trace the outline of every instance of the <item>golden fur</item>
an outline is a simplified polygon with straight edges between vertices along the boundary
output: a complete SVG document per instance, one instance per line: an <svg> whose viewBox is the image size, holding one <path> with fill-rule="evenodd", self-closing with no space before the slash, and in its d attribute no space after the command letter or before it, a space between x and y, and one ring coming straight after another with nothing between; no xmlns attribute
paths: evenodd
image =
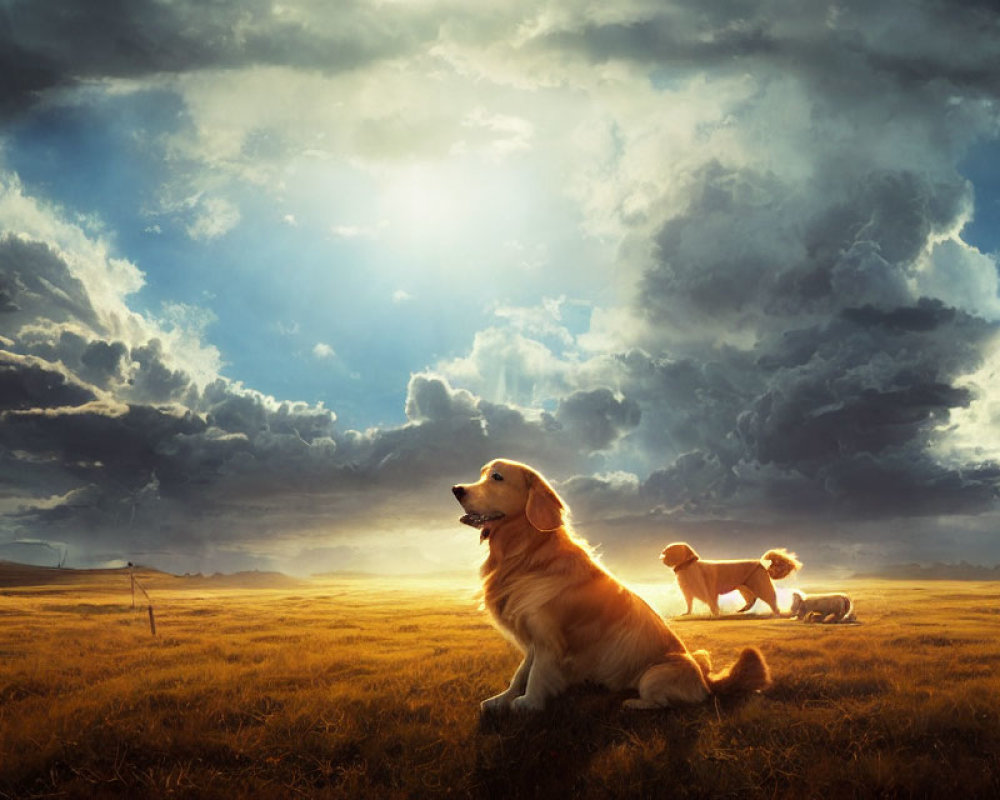
<svg viewBox="0 0 1000 800"><path fill-rule="evenodd" d="M791 613L799 619L809 622L853 622L856 618L852 601L844 594L807 595L799 591L794 591Z"/></svg>
<svg viewBox="0 0 1000 800"><path fill-rule="evenodd" d="M745 601L745 606L738 611L743 612L751 608L758 597L770 606L775 615L779 614L775 588L771 580L783 578L802 566L794 554L782 549L770 550L757 560L703 560L687 543L679 542L668 545L661 553L661 560L665 565L674 569L680 590L684 596L687 606L686 614L691 614L694 599L700 600L708 605L713 616L719 616L718 596L735 590L739 590ZM770 562L768 566L763 565L764 561Z"/></svg>
<svg viewBox="0 0 1000 800"><path fill-rule="evenodd" d="M571 685L591 682L615 690L638 690L639 697L625 702L629 708L651 708L701 702L712 694L743 693L765 688L770 684L769 670L759 650L746 647L731 668L713 675L708 654L702 650L691 654L658 614L640 598L625 587L592 557L589 547L572 533L566 522L567 506L542 476L522 463L496 459L485 466L477 483L453 486L453 492L466 512L461 521L481 529L481 539L488 542L489 552L481 568L485 604L498 628L525 654L507 689L480 704L483 711L543 709L547 700Z"/></svg>

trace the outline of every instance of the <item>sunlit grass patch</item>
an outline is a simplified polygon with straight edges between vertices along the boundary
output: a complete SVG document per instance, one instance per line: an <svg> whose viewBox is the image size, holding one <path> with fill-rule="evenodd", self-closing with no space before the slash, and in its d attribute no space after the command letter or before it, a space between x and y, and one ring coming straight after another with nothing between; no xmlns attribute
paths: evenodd
<svg viewBox="0 0 1000 800"><path fill-rule="evenodd" d="M771 666L775 685L764 694L683 709L631 713L620 708L624 695L586 688L569 691L540 716L479 718L478 703L505 686L519 658L483 616L472 590L410 583L388 595L376 583L355 579L287 590L154 590L159 633L151 637L144 607L132 611L124 587L66 586L0 595L0 796L250 797L715 797L925 796L928 786L963 797L1000 795L1000 686L996 679L1000 643L987 632L997 594L981 584L859 584L851 587L861 624L818 626L787 619L693 619L675 627L690 647L710 649L717 669L731 662L746 643L761 647Z"/></svg>

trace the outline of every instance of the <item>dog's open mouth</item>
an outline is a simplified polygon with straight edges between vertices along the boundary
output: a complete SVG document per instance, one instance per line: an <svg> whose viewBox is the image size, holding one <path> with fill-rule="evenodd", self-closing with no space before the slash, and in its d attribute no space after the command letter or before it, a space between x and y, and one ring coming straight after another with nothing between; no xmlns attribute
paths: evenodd
<svg viewBox="0 0 1000 800"><path fill-rule="evenodd" d="M461 523L480 529L481 533L480 540L481 541L489 537L489 529L486 527L489 522L502 518L505 514L498 512L488 514L468 513L459 518Z"/></svg>

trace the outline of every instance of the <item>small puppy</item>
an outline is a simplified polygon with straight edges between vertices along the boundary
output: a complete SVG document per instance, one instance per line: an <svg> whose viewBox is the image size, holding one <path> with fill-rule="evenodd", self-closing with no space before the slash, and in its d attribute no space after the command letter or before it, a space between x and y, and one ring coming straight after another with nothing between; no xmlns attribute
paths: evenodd
<svg viewBox="0 0 1000 800"><path fill-rule="evenodd" d="M758 560L730 560L718 561L702 560L688 544L681 542L668 545L660 554L662 562L673 569L687 605L686 614L692 614L693 599L698 599L707 604L713 616L719 616L718 597L737 589L746 602L740 613L750 610L758 597L770 606L774 615L779 615L775 588L771 579L781 579L802 566L794 554L782 549L770 550ZM768 561L769 565L765 567L762 561Z"/></svg>
<svg viewBox="0 0 1000 800"><path fill-rule="evenodd" d="M770 685L769 670L759 650L745 647L731 667L713 675L706 651L690 652L653 609L613 577L592 555L587 544L573 535L566 521L567 506L542 476L521 463L497 459L484 466L478 482L454 486L452 490L465 512L460 521L480 530L480 540L488 543L489 551L480 571L485 604L498 628L525 654L507 689L481 703L483 712L543 709L548 699L574 684L593 683L615 691L637 689L639 697L625 701L626 707L643 709L702 702L714 694L750 693Z"/></svg>
<svg viewBox="0 0 1000 800"><path fill-rule="evenodd" d="M856 621L856 616L852 602L848 596L844 594L807 595L799 591L794 591L791 612L797 619L809 622L832 623Z"/></svg>

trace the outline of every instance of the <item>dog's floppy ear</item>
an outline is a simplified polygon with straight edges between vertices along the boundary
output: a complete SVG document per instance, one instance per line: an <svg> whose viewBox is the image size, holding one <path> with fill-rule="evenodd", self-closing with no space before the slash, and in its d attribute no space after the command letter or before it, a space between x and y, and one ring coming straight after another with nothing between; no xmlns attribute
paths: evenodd
<svg viewBox="0 0 1000 800"><path fill-rule="evenodd" d="M529 473L528 488L528 496L525 509L525 513L528 521L532 526L541 531L552 531L563 525L563 515L565 504L544 478L534 473Z"/></svg>

